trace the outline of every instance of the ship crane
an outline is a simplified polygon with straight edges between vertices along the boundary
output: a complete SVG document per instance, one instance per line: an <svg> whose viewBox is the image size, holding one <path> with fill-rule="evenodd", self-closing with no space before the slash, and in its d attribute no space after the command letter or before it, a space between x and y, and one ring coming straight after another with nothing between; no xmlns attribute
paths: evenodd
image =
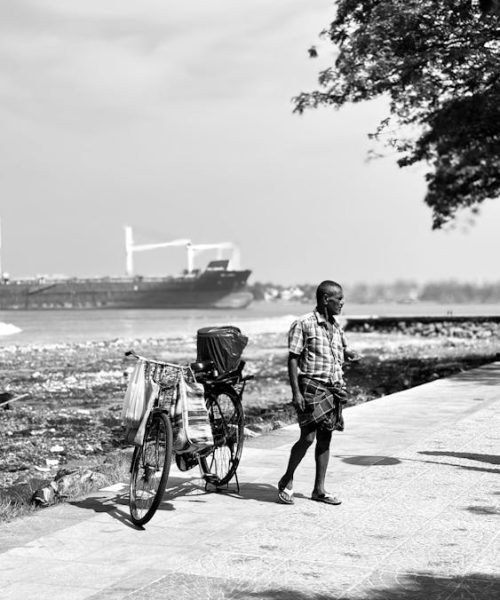
<svg viewBox="0 0 500 600"><path fill-rule="evenodd" d="M133 253L167 247L178 246L187 246L191 243L189 239L180 239L169 242L148 244L134 244L133 239L132 228L126 225L125 230L126 254L126 272L127 276L133 276Z"/></svg>
<svg viewBox="0 0 500 600"><path fill-rule="evenodd" d="M125 226L126 257L126 270L127 276L133 276L133 253L138 252L176 246L185 246L187 251L187 273L192 274L194 270L194 261L196 254L209 250L217 250L217 260L222 259L222 251L226 249L232 250L231 265L233 269L240 269L240 258L238 246L230 242L202 244L192 244L190 239L178 239L170 242L143 244L134 244L132 229L130 226Z"/></svg>
<svg viewBox="0 0 500 600"><path fill-rule="evenodd" d="M224 242L220 243L200 244L195 245L191 243L187 243L187 270L188 274L192 273L194 269L194 261L195 255L203 251L217 249L217 258L218 260L222 259L222 252L224 249L228 249L232 250L231 263L231 267L234 269L239 269L239 251L237 246L230 242Z"/></svg>

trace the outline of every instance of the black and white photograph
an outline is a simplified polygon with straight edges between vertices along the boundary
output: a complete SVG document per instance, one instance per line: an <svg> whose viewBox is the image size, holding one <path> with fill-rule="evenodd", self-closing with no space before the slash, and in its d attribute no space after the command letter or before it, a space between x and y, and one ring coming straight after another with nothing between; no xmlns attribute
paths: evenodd
<svg viewBox="0 0 500 600"><path fill-rule="evenodd" d="M500 0L0 0L0 600L497 600L500 595Z"/></svg>

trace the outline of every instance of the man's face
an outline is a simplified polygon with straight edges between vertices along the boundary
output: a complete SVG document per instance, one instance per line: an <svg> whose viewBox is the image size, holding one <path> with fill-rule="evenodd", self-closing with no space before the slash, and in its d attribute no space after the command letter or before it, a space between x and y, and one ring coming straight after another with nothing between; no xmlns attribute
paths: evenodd
<svg viewBox="0 0 500 600"><path fill-rule="evenodd" d="M325 294L326 307L329 315L340 315L341 311L344 304L344 298L342 289L336 288L331 288L328 294Z"/></svg>

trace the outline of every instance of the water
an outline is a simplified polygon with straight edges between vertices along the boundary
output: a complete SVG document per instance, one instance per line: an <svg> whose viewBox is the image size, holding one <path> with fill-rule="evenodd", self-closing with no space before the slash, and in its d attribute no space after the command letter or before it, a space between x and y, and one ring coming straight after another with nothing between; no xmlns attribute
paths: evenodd
<svg viewBox="0 0 500 600"><path fill-rule="evenodd" d="M175 310L171 309L157 310L126 310L6 311L0 312L0 345L52 344L66 342L80 342L118 339L157 338L194 338L199 328L214 325L237 325L248 335L270 331L286 331L295 316L309 310L305 305L277 305L269 303L254 303L249 308L227 311L205 309Z"/></svg>
<svg viewBox="0 0 500 600"><path fill-rule="evenodd" d="M48 344L108 340L120 338L125 339L150 338L179 338L194 339L197 329L205 326L230 324L238 326L248 335L270 332L286 332L295 317L310 310L312 305L293 302L256 302L245 309L228 311L216 310L132 310L6 311L0 312L0 345ZM500 315L500 305L381 304L371 305L345 305L344 316L355 315L447 315L450 311L454 315Z"/></svg>

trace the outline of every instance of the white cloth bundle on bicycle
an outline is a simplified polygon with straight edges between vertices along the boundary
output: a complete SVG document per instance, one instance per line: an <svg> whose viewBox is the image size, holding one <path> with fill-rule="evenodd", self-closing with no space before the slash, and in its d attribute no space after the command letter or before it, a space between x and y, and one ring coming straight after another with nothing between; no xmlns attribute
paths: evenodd
<svg viewBox="0 0 500 600"><path fill-rule="evenodd" d="M148 379L145 386L146 390L145 394L146 400L144 413L138 427L128 427L126 433L126 440L134 444L140 446L143 444L146 427L147 422L155 400L158 396L159 392L159 385Z"/></svg>
<svg viewBox="0 0 500 600"><path fill-rule="evenodd" d="M144 436L145 428L149 413L158 394L159 389L158 385L145 376L145 362L139 359L131 375L125 396L122 412L122 420L126 428L125 437L128 442L138 445L142 445Z"/></svg>
<svg viewBox="0 0 500 600"><path fill-rule="evenodd" d="M146 406L146 389L145 362L142 360L138 360L130 377L125 396L122 411L122 419L125 426L137 427L142 419Z"/></svg>
<svg viewBox="0 0 500 600"><path fill-rule="evenodd" d="M171 417L174 427L174 449L177 453L188 452L194 452L213 443L212 434L204 394L204 389L202 385L191 381L187 382L184 376L181 374L178 384L176 401L172 407Z"/></svg>

